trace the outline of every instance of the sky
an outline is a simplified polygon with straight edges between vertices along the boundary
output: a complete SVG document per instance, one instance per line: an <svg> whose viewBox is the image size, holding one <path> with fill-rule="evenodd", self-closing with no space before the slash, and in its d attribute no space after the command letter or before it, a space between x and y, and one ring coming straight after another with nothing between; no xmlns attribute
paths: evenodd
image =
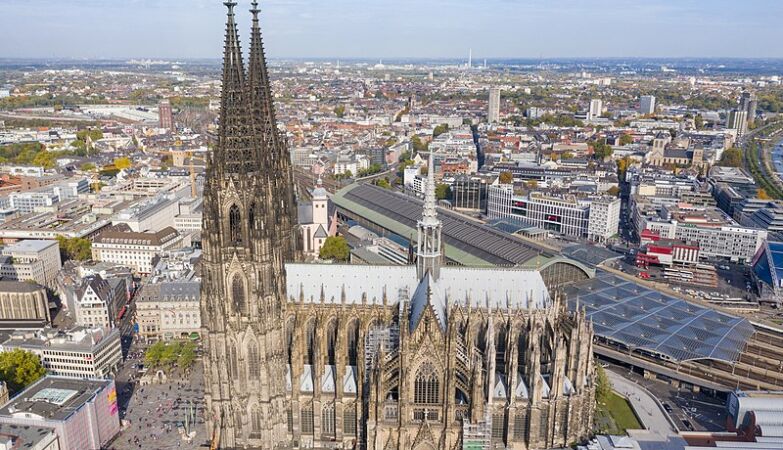
<svg viewBox="0 0 783 450"><path fill-rule="evenodd" d="M470 48L477 62L484 58L640 57L783 57L783 1L777 0L260 0L262 29L269 58L466 58ZM221 57L226 12L221 0L0 0L0 58L163 58L170 59ZM243 48L247 48L250 0L240 0L237 8Z"/></svg>

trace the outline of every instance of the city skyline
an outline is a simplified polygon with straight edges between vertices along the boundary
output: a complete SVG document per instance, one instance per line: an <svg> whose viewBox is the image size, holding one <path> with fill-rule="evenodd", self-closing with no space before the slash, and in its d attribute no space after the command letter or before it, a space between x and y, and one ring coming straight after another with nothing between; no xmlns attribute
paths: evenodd
<svg viewBox="0 0 783 450"><path fill-rule="evenodd" d="M478 4L459 0L439 0L423 3L406 0L393 3L383 0L368 4L354 0L340 0L327 3L308 0L275 0L261 3L261 18L270 58L466 58L471 47L475 63L487 58L644 57L733 57L780 58L783 52L763 42L779 42L783 37L783 32L774 21L783 11L783 4L769 0L753 1L753 9L743 2L659 0L638 5L619 0L561 0L556 2L492 0ZM223 7L220 1L206 0L155 2L144 0L99 2L92 0L75 0L66 5L48 0L6 0L0 6L0 57L100 59L135 58L207 58L219 52L222 31L210 26ZM238 4L239 29L248 29L250 1ZM247 44L246 35L240 34L245 50Z"/></svg>

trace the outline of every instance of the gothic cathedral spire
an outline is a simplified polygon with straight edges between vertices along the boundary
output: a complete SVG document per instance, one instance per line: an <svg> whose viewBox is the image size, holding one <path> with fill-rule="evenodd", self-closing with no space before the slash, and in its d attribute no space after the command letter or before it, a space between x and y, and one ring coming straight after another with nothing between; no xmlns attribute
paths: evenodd
<svg viewBox="0 0 783 450"><path fill-rule="evenodd" d="M285 414L287 406L283 381L286 371L282 325L285 302L285 273L283 261L291 256L290 244L280 245L280 240L291 236L293 197L288 199L284 183L291 179L290 166L280 164L272 155L284 151L276 128L257 20L254 20L249 71L245 72L234 13L236 2L229 0L223 4L228 8L219 125L216 142L207 163L207 176L204 192L204 205L201 304L202 333L205 351L204 366L208 432L217 439L219 448L270 448L287 442ZM254 15L257 19L257 8L254 4Z"/></svg>
<svg viewBox="0 0 783 450"><path fill-rule="evenodd" d="M272 94L260 28L258 3L254 0L252 4L252 22L249 59L246 84L249 103L251 109L256 139L256 149L260 161L264 161L271 178L273 196L279 203L274 206L280 216L275 228L275 234L284 252L283 257L285 261L298 260L298 234L294 229L297 223L293 177L289 151L277 128Z"/></svg>

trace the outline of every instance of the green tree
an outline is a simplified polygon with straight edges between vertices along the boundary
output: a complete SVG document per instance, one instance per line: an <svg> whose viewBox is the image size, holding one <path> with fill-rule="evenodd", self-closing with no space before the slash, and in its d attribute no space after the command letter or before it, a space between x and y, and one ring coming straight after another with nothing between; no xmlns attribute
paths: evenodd
<svg viewBox="0 0 783 450"><path fill-rule="evenodd" d="M91 240L84 238L67 238L64 236L57 236L57 240L59 244L61 255L64 260L71 260L84 261L92 259L91 246Z"/></svg>
<svg viewBox="0 0 783 450"><path fill-rule="evenodd" d="M45 169L51 169L55 167L55 158L53 154L49 152L44 150L35 155L32 161L34 165L41 167Z"/></svg>
<svg viewBox="0 0 783 450"><path fill-rule="evenodd" d="M502 184L513 184L514 180L513 175L510 171L505 171L500 173L499 178L499 182Z"/></svg>
<svg viewBox="0 0 783 450"><path fill-rule="evenodd" d="M449 185L445 184L437 184L436 186L435 195L436 193L436 198L439 200L447 199L451 197L451 188Z"/></svg>
<svg viewBox="0 0 783 450"><path fill-rule="evenodd" d="M166 346L165 342L159 341L154 344L148 348L145 354L145 362L146 366L150 368L154 368L160 365L161 359Z"/></svg>
<svg viewBox="0 0 783 450"><path fill-rule="evenodd" d="M9 352L4 352L0 353L0 380L5 381L9 390L12 395L18 392L44 376L46 372L38 356L30 352L20 349L15 349Z"/></svg>
<svg viewBox="0 0 783 450"><path fill-rule="evenodd" d="M114 158L114 166L118 169L127 169L131 167L132 167L132 163L128 157L122 157L118 158Z"/></svg>
<svg viewBox="0 0 783 450"><path fill-rule="evenodd" d="M180 353L177 360L177 364L180 369L186 369L190 367L193 363L196 357L195 350L195 344L191 342L187 342L181 346Z"/></svg>
<svg viewBox="0 0 783 450"><path fill-rule="evenodd" d="M83 171L87 172L90 171L94 171L96 168L95 164L91 163L85 163L80 166L80 170Z"/></svg>
<svg viewBox="0 0 783 450"><path fill-rule="evenodd" d="M591 144L593 145L594 157L599 160L604 160L612 155L613 151L612 147L606 144L605 140L601 140L599 141L595 141Z"/></svg>
<svg viewBox="0 0 783 450"><path fill-rule="evenodd" d="M629 134L622 134L619 139L620 146L621 145L628 145L633 143L633 136Z"/></svg>
<svg viewBox="0 0 783 450"><path fill-rule="evenodd" d="M429 143L425 143L416 135L414 135L411 139L411 143L414 151L418 153L419 152L427 151L429 147Z"/></svg>
<svg viewBox="0 0 783 450"><path fill-rule="evenodd" d="M337 117L339 118L343 118L345 114L345 106L343 105L339 105L333 109Z"/></svg>
<svg viewBox="0 0 783 450"><path fill-rule="evenodd" d="M697 130L699 130L703 129L704 125L704 120L701 114L697 114L694 119L694 124Z"/></svg>
<svg viewBox="0 0 783 450"><path fill-rule="evenodd" d="M350 249L348 244L344 237L340 236L333 236L327 238L320 250L319 257L323 260L331 260L344 262L349 260Z"/></svg>
<svg viewBox="0 0 783 450"><path fill-rule="evenodd" d="M732 149L725 150L722 155L720 161L716 164L720 166L733 167L742 167L743 163L742 151L738 148L730 148Z"/></svg>
<svg viewBox="0 0 783 450"><path fill-rule="evenodd" d="M574 158L574 154L570 152L565 152L561 154L560 159L563 160L569 160Z"/></svg>
<svg viewBox="0 0 783 450"><path fill-rule="evenodd" d="M390 189L391 187L390 183L389 183L388 179L384 178L379 178L375 183L376 185L385 189Z"/></svg>
<svg viewBox="0 0 783 450"><path fill-rule="evenodd" d="M598 403L605 403L612 391L610 382L606 374L604 369L600 365L596 365L596 386L595 393L596 399Z"/></svg>
<svg viewBox="0 0 783 450"><path fill-rule="evenodd" d="M449 128L448 124L440 124L435 127L433 131L433 138L435 138L444 133L448 132Z"/></svg>

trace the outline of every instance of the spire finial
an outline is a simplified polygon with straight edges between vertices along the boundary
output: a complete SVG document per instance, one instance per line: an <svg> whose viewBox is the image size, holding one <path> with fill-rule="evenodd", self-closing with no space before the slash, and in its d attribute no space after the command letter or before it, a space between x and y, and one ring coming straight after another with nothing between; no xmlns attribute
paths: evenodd
<svg viewBox="0 0 783 450"><path fill-rule="evenodd" d="M436 209L436 193L434 171L435 171L434 162L434 152L430 150L428 165L428 177L425 192L425 201L424 205L423 218L436 218L437 214Z"/></svg>
<svg viewBox="0 0 783 450"><path fill-rule="evenodd" d="M257 0L253 0L251 4L252 8L251 7L250 11L253 15L253 21L256 22L258 21L258 15L260 11L258 7L258 2Z"/></svg>

